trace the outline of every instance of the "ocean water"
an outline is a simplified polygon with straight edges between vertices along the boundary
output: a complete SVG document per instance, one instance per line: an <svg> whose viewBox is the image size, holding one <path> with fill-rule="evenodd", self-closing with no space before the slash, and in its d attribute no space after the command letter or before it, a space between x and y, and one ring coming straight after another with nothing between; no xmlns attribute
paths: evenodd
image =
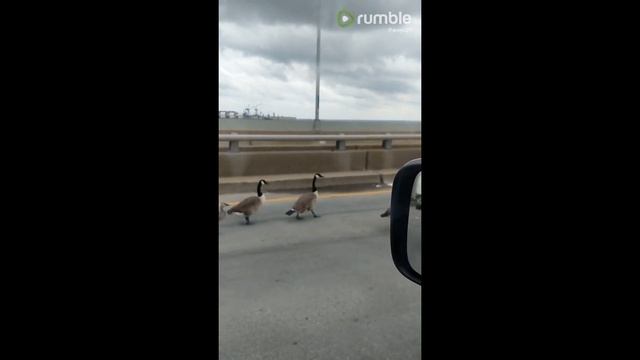
<svg viewBox="0 0 640 360"><path fill-rule="evenodd" d="M421 130L421 121L385 120L320 120L319 132L338 132L342 131L347 132L388 132L419 133ZM285 131L302 132L309 132L313 131L313 119L277 120L230 119L219 119L219 130L226 131L274 131L281 132Z"/></svg>

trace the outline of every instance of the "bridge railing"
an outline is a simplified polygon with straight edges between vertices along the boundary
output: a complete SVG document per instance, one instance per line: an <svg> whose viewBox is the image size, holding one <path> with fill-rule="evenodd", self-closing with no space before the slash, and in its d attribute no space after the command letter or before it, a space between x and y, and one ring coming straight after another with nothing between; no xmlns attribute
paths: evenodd
<svg viewBox="0 0 640 360"><path fill-rule="evenodd" d="M239 141L272 141L276 142L291 141L335 141L335 146L336 150L346 150L346 142L357 140L381 140L381 144L384 149L392 149L392 140L417 140L421 139L421 134L344 134L326 135L322 134L296 135L292 134L288 135L280 134L267 135L257 134L219 134L219 141L229 141L229 152L239 152Z"/></svg>

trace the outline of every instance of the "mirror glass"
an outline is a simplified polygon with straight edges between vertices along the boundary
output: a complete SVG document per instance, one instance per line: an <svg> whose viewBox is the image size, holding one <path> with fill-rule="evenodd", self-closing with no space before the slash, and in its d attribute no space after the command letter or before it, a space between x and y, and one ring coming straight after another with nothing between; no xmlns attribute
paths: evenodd
<svg viewBox="0 0 640 360"><path fill-rule="evenodd" d="M421 232L421 207L422 203L421 196L421 172L415 177L411 198L408 222L407 235L407 250L409 263L414 270L421 275L421 247L422 243Z"/></svg>

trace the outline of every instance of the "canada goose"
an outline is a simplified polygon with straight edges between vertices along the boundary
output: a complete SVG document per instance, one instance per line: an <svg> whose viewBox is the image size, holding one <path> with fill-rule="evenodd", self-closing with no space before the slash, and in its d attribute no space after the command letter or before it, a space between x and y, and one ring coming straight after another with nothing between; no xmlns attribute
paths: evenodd
<svg viewBox="0 0 640 360"><path fill-rule="evenodd" d="M226 212L224 209L225 206L229 206L229 204L222 202L219 207L219 222L223 220L226 216Z"/></svg>
<svg viewBox="0 0 640 360"><path fill-rule="evenodd" d="M285 213L289 216L295 212L296 212L296 218L301 220L300 214L308 210L312 213L314 217L318 217L318 216L313 209L318 198L318 190L315 184L318 177L325 177L319 173L315 173L313 178L312 185L312 190L310 193L306 193L300 196L294 204L291 209Z"/></svg>
<svg viewBox="0 0 640 360"><path fill-rule="evenodd" d="M390 208L387 208L387 209L384 213L379 216L381 217L388 217L390 214Z"/></svg>
<svg viewBox="0 0 640 360"><path fill-rule="evenodd" d="M247 225L250 224L250 216L256 213L259 208L265 201L265 197L261 190L262 184L268 184L268 182L263 179L258 181L257 190L257 196L253 196L246 198L239 203L232 207L226 212L229 214L244 215L245 220Z"/></svg>

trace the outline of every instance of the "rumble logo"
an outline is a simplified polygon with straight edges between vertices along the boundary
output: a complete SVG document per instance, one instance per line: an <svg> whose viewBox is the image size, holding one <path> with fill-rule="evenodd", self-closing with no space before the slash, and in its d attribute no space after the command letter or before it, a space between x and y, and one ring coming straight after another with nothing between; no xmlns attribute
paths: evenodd
<svg viewBox="0 0 640 360"><path fill-rule="evenodd" d="M342 7L337 13L336 18L338 26L345 28L352 26L356 23L359 25L363 24L366 25L407 25L411 23L411 14L402 14L402 12L395 13L391 12L379 14L360 14L356 16L351 12Z"/></svg>

